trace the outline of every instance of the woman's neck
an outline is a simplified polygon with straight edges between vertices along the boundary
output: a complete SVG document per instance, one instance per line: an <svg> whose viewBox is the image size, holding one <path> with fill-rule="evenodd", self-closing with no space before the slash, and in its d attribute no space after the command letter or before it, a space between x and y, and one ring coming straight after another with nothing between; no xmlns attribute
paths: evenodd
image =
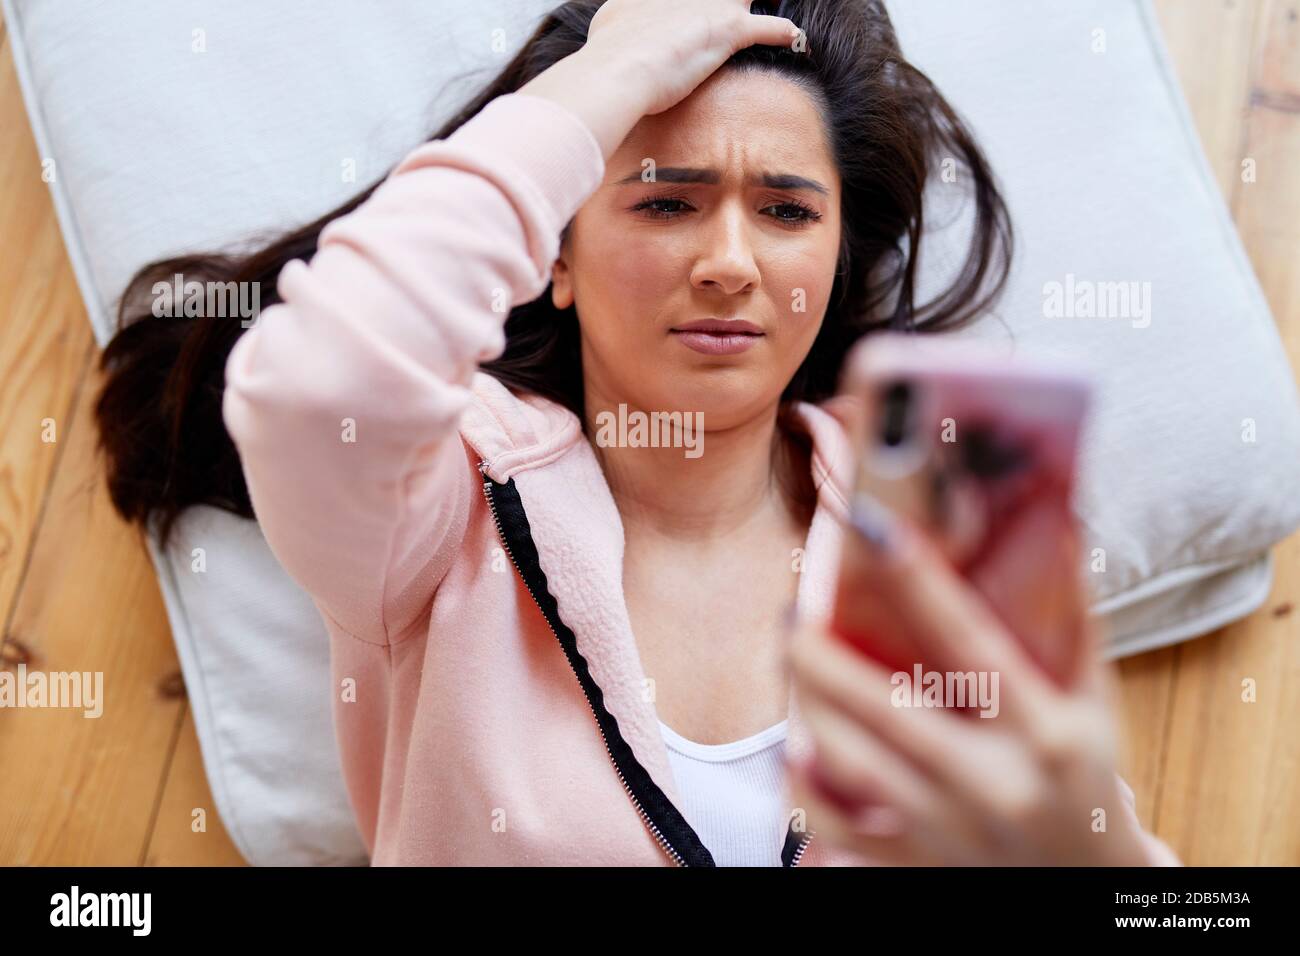
<svg viewBox="0 0 1300 956"><path fill-rule="evenodd" d="M586 428L628 533L649 533L681 543L702 545L777 523L795 522L804 530L811 517L814 496L807 458L799 444L788 440L779 425L777 404L739 425L696 435L698 452L681 447L649 447L629 441L608 441L612 437L625 437L619 426L619 403L601 400L588 393L586 401ZM625 408L622 420L635 425L634 410Z"/></svg>

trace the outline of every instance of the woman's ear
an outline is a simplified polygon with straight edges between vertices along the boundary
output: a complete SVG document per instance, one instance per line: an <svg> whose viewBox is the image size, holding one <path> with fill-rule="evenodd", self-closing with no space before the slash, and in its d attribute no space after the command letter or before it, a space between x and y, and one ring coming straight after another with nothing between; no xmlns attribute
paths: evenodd
<svg viewBox="0 0 1300 956"><path fill-rule="evenodd" d="M571 306L574 301L571 272L565 258L566 253L562 253L552 266L551 296L553 305L557 310L564 310Z"/></svg>

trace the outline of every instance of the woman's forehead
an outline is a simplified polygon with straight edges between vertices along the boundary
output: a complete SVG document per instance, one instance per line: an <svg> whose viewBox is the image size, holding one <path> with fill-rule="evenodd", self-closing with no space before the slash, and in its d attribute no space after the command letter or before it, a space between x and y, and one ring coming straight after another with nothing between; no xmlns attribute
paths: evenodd
<svg viewBox="0 0 1300 956"><path fill-rule="evenodd" d="M810 174L812 170L820 171L819 179L831 176L835 169L821 110L805 87L772 71L734 70L718 72L678 105L662 113L642 118L611 157L608 170L613 178L622 178L625 164L640 169L648 158L657 166L713 168L724 174L756 171Z"/></svg>

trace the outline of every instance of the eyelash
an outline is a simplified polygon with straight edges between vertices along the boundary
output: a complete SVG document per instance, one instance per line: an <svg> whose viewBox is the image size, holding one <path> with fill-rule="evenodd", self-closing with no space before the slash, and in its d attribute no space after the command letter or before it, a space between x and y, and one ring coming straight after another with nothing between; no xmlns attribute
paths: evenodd
<svg viewBox="0 0 1300 956"><path fill-rule="evenodd" d="M798 216L789 218L778 216L772 216L776 221L784 225L799 227L821 219L823 215L810 206L797 200L786 200L768 207L788 207L798 211ZM665 203L676 203L689 204L684 197L664 196L647 199L633 206L631 211L644 212L652 219L674 219L679 213L654 209L654 204Z"/></svg>

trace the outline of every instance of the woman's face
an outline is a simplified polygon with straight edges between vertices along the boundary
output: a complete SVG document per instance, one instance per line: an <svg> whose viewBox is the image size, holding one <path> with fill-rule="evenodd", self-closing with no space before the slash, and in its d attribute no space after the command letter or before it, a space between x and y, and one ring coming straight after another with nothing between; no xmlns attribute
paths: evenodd
<svg viewBox="0 0 1300 956"><path fill-rule="evenodd" d="M702 412L705 430L731 428L774 406L818 334L832 286L840 240L840 180L817 104L801 86L772 72L725 70L715 74L672 110L642 119L607 162L604 182L577 213L553 271L553 301L559 309L576 303L589 412L625 403L646 412ZM741 320L752 334L720 336L682 330L689 324L709 320Z"/></svg>

